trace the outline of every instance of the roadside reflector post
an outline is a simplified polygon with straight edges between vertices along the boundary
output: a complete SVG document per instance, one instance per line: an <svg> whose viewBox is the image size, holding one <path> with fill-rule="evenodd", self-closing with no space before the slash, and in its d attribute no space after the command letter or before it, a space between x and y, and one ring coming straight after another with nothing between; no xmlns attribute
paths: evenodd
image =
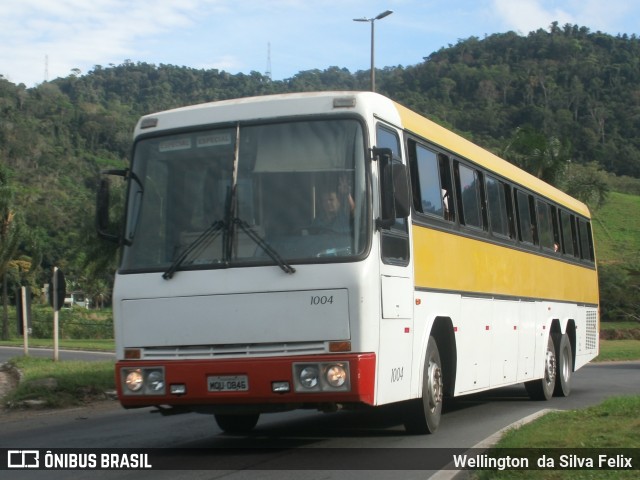
<svg viewBox="0 0 640 480"><path fill-rule="evenodd" d="M54 293L53 298L54 306L53 304L54 314L53 336L54 348L54 361L58 362L59 358L59 343L58 345L59 337L59 310L60 306L58 304L58 274L57 276L58 268L54 267L53 283Z"/></svg>
<svg viewBox="0 0 640 480"><path fill-rule="evenodd" d="M64 301L66 294L66 284L63 272L56 267L53 268L52 288L50 291L50 295L49 299L54 311L53 326L54 357L54 361L59 361L59 310L64 305Z"/></svg>
<svg viewBox="0 0 640 480"><path fill-rule="evenodd" d="M28 343L29 331L29 321L28 323L29 315L29 305L27 301L27 288L23 286L21 288L20 303L21 301L21 315L23 338L24 355L27 356L29 355Z"/></svg>

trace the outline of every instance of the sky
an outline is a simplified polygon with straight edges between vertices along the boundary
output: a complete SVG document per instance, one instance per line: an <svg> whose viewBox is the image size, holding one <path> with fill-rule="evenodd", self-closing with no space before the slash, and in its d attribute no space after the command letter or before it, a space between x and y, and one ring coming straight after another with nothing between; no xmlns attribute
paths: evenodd
<svg viewBox="0 0 640 480"><path fill-rule="evenodd" d="M433 52L473 36L483 38L488 35L513 31L523 35L541 28L547 29L554 20L562 26L568 23L615 35L640 33L640 3L633 0L5 0L0 3L0 75L15 84L23 83L28 87L74 73L87 74L98 64L104 68L128 61L222 70L231 73L270 72L274 80L290 79L299 72L336 66L353 72L370 69L371 22L353 22L357 17L370 19L387 10L394 13L375 22L375 68L416 65Z"/></svg>

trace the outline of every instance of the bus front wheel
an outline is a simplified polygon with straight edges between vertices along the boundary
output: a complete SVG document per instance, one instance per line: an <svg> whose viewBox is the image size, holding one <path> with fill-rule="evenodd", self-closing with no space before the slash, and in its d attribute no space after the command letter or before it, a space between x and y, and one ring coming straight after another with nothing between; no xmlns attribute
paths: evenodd
<svg viewBox="0 0 640 480"><path fill-rule="evenodd" d="M215 414L215 419L220 429L229 434L245 434L251 431L257 423L259 418L259 413L253 414L242 414L238 415L228 414Z"/></svg>
<svg viewBox="0 0 640 480"><path fill-rule="evenodd" d="M557 369L556 362L557 363L555 346L552 338L550 334L548 341L544 361L544 374L541 379L525 382L525 387L528 394L532 400L549 400L553 396L556 380Z"/></svg>
<svg viewBox="0 0 640 480"><path fill-rule="evenodd" d="M441 415L443 399L443 381L442 366L438 348L435 338L431 336L428 342L423 375L423 379L422 398L411 400L409 407L406 411L406 417L404 423L407 432L413 434L426 434L435 433L439 426Z"/></svg>

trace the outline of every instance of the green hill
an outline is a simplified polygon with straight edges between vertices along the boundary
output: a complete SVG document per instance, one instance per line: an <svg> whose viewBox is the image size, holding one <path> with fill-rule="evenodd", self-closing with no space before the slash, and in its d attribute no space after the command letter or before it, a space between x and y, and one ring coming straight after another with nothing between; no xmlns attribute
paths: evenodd
<svg viewBox="0 0 640 480"><path fill-rule="evenodd" d="M593 231L595 239L596 254L600 264L632 264L637 261L640 254L640 196L611 192L607 202L600 208L593 213Z"/></svg>
<svg viewBox="0 0 640 480"><path fill-rule="evenodd" d="M601 308L601 317L603 321L640 321L640 196L615 192L611 192L607 202L600 208L593 212L593 226L596 254L598 260Z"/></svg>
<svg viewBox="0 0 640 480"><path fill-rule="evenodd" d="M15 255L0 243L0 279L6 266L8 295L19 285L31 285L34 292L49 281L52 266L63 268L71 289L81 289L96 298L108 298L117 256L112 245L100 244L95 235L93 209L98 172L106 168L122 168L128 164L133 126L141 114L192 104L255 95L318 90L368 90L369 71L350 72L340 67L300 72L291 78L275 82L257 72L232 75L224 71L128 62L107 68L97 65L86 75L71 74L30 88L8 82L0 68L0 218L0 224L22 226L14 237ZM561 26L554 22L548 30L540 29L525 36L511 32L492 34L482 39L472 37L429 54L418 65L387 67L378 72L377 91L453 130L584 201L567 180L568 165L584 167L585 180L603 186L596 168L607 172L619 182L635 182L635 190L625 190L610 183L610 190L640 193L640 51L640 37L624 34L615 37L572 24ZM639 251L640 197L613 193L608 203L595 213L594 226L604 302L609 305L603 314L621 317L638 316L640 301L633 303L634 295L640 297ZM10 244L0 231L0 242Z"/></svg>

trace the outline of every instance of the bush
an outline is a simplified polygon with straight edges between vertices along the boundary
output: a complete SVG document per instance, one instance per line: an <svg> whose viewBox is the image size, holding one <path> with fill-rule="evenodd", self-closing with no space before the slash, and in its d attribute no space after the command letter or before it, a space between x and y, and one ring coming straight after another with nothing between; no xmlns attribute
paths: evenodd
<svg viewBox="0 0 640 480"><path fill-rule="evenodd" d="M640 321L640 278L637 274L637 269L631 267L618 264L600 264L599 269L600 301L601 313L603 321Z"/></svg>
<svg viewBox="0 0 640 480"><path fill-rule="evenodd" d="M59 339L109 339L113 338L113 319L110 311L106 310L97 311L84 309L79 307L74 307L70 309L61 309L59 313ZM50 307L38 305L39 306L32 306L32 338L53 338L53 312Z"/></svg>

